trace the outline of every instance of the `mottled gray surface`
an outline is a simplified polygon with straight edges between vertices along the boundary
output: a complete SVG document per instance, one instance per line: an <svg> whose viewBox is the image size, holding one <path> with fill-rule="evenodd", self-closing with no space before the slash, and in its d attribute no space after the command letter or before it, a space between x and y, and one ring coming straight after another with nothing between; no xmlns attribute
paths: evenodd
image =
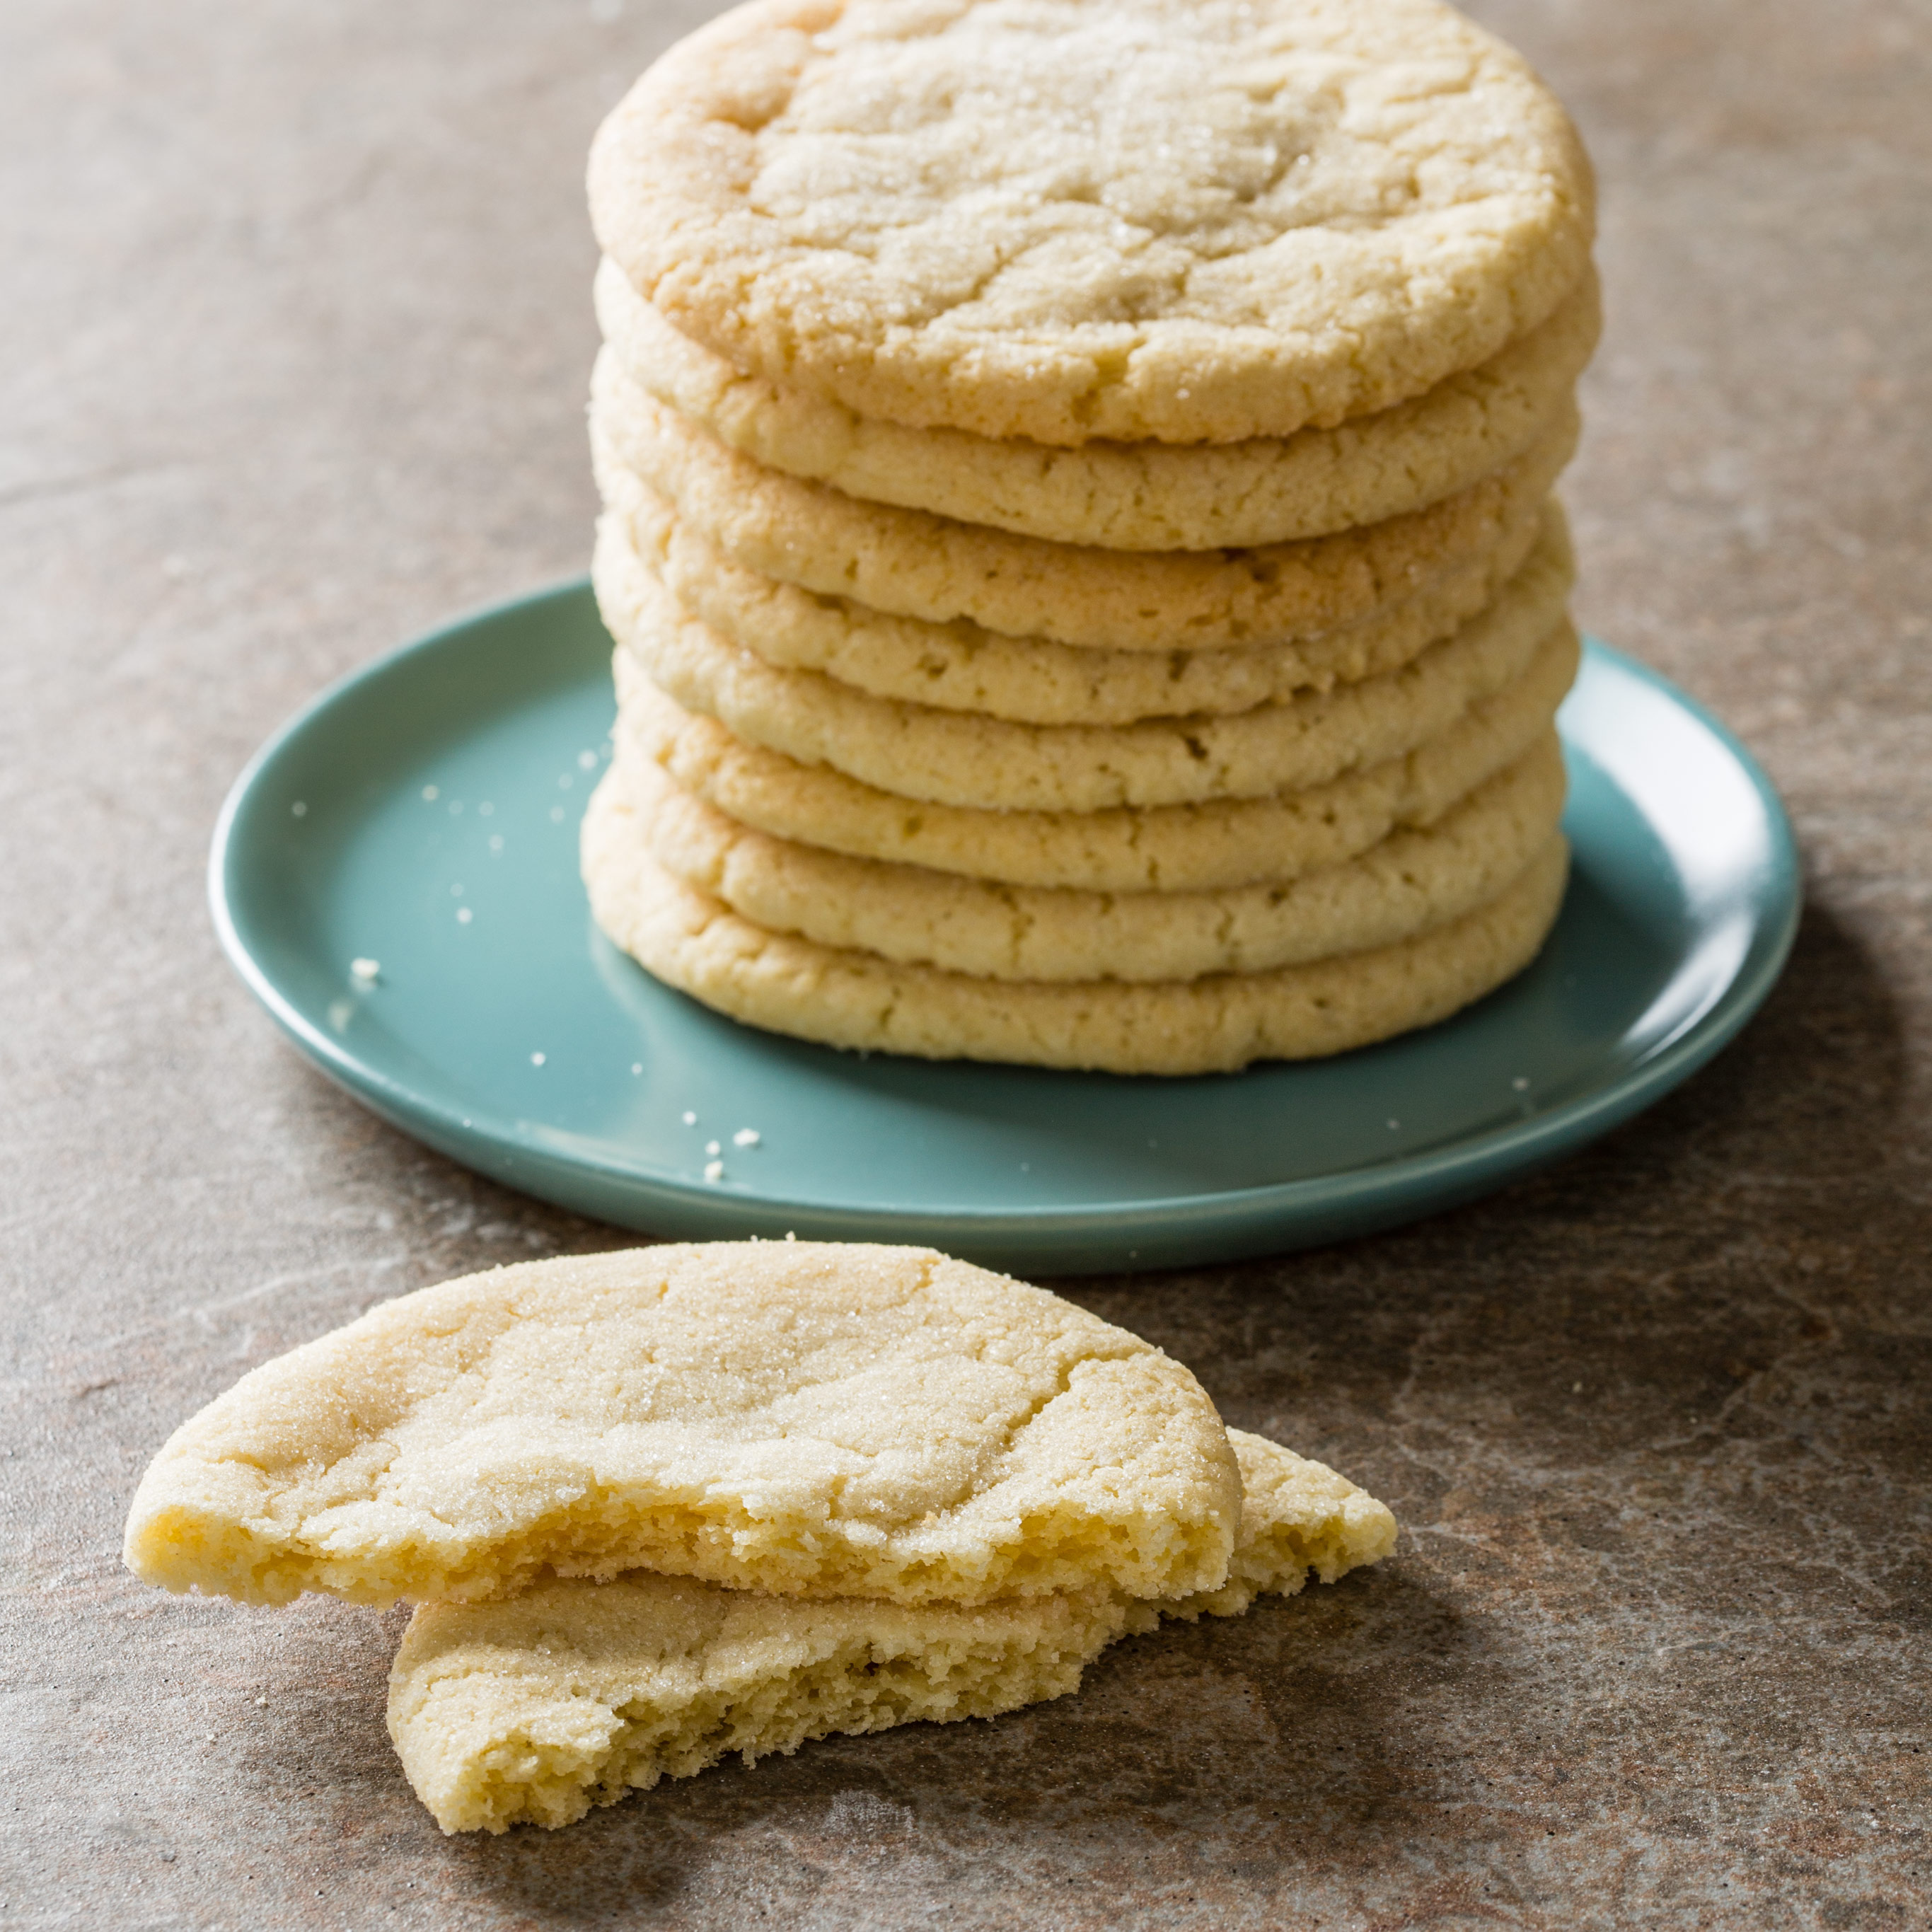
<svg viewBox="0 0 1932 1932"><path fill-rule="evenodd" d="M322 682L448 611L581 568L590 507L579 409L592 346L580 158L600 110L699 6L9 0L0 10L0 648L6 1125L0 1926L797 1926L1904 1927L1929 1922L1927 1021L1932 1017L1932 16L1922 0L1484 0L1574 104L1601 167L1611 320L1574 487L1588 620L1704 696L1752 740L1788 794L1807 850L1811 904L1792 970L1760 1022L1688 1090L1539 1183L1397 1236L1275 1263L1076 1285L1077 1298L1189 1360L1234 1420L1333 1460L1392 1502L1407 1529L1396 1560L1329 1592L1120 1647L1075 1697L986 1726L908 1730L665 1788L560 1834L445 1841L400 1780L380 1715L396 1619L314 1601L278 1614L163 1598L119 1570L120 1518L137 1472L172 1426L244 1368L397 1291L478 1264L608 1243L610 1234L472 1180L376 1125L283 1048L219 959L201 906L200 865L220 793L253 745Z"/></svg>

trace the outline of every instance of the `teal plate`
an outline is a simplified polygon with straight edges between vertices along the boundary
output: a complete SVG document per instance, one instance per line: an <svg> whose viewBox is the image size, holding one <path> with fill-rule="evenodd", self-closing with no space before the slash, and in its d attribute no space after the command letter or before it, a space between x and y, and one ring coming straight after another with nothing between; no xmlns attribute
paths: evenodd
<svg viewBox="0 0 1932 1932"><path fill-rule="evenodd" d="M373 664L322 696L263 748L238 782L222 813L210 862L213 914L230 958L286 1034L327 1074L406 1132L500 1181L608 1222L670 1237L801 1236L918 1241L1018 1271L1052 1274L1200 1263L1324 1242L1398 1224L1496 1188L1604 1134L1683 1080L1730 1040L1769 991L1789 952L1799 907L1798 872L1788 824L1769 782L1726 730L1652 672L1594 643L1560 718L1570 766L1574 872L1559 922L1539 960L1504 988L1439 1026L1334 1059L1190 1079L1133 1078L841 1053L743 1028L657 984L592 927L576 867L577 821L610 750L609 645L587 587L578 583L464 619Z"/></svg>

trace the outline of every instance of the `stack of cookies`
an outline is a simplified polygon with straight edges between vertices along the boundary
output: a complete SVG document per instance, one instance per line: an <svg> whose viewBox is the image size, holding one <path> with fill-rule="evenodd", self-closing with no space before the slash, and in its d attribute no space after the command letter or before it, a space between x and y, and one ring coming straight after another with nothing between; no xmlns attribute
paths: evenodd
<svg viewBox="0 0 1932 1932"><path fill-rule="evenodd" d="M1550 493L1576 440L1574 387L1598 332L1589 170L1563 111L1517 56L1432 0L755 0L681 44L644 76L599 133L590 172L602 333L590 419L602 498L594 581L617 650L618 755L584 822L584 870L600 926L660 979L752 1024L847 1048L1180 1074L1340 1051L1446 1016L1521 968L1554 922L1566 874L1555 712L1576 667L1565 529Z"/></svg>
<svg viewBox="0 0 1932 1932"><path fill-rule="evenodd" d="M1192 1374L1148 1343L1039 1289L922 1250L784 1242L651 1249L512 1267L409 1294L253 1372L175 1432L142 1478L127 1525L125 1560L152 1582L275 1604L314 1590L374 1604L416 1600L390 1679L389 1726L409 1779L446 1831L567 1824L596 1805L738 1754L747 1762L824 1736L991 1714L1076 1690L1086 1664L1111 1642L1173 1618L1240 1615L1259 1594L1288 1594L1388 1554L1396 1536L1389 1510L1328 1468L1224 1426Z"/></svg>

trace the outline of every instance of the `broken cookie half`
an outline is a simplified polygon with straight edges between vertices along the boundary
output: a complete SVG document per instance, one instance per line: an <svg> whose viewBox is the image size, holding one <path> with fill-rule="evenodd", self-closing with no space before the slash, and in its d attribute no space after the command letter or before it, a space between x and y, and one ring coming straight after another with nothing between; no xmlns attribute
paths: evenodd
<svg viewBox="0 0 1932 1932"><path fill-rule="evenodd" d="M142 1479L126 1528L125 1558L135 1573L164 1587L278 1604L314 1589L366 1603L502 1598L542 1576L608 1577L639 1568L778 1595L966 1606L1094 1588L1133 1598L1178 1598L1223 1585L1241 1513L1241 1480L1219 1416L1192 1373L1153 1346L1049 1293L926 1250L858 1244L750 1242L652 1247L503 1268L409 1294L252 1372L176 1432Z"/></svg>

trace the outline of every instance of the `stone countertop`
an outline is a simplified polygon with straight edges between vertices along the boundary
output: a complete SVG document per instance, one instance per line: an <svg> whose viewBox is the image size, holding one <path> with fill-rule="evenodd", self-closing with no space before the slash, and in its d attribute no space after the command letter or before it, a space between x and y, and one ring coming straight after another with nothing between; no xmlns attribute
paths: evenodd
<svg viewBox="0 0 1932 1932"><path fill-rule="evenodd" d="M15 0L0 11L0 530L6 1314L0 1927L1904 1927L1932 1921L1927 1147L1932 968L1932 16L1917 0L1489 0L1474 10L1528 50L1574 106L1600 169L1610 322L1572 483L1586 622L1705 698L1754 745L1786 792L1806 852L1810 904L1790 971L1760 1019L1690 1087L1594 1150L1495 1199L1392 1236L1277 1261L1071 1285L1074 1298L1188 1360L1234 1422L1333 1461L1393 1504L1406 1528L1396 1558L1330 1589L1118 1648L1072 1697L982 1726L914 1728L662 1788L560 1834L445 1840L404 1784L382 1730L383 1679L399 1619L314 1600L276 1614L163 1598L120 1570L119 1526L136 1474L174 1424L248 1367L398 1291L487 1264L610 1244L613 1233L499 1190L388 1132L285 1048L216 952L200 873L221 794L254 744L322 683L450 612L582 568L592 509L580 412L592 341L580 161L599 114L659 47L707 10L657 0L342 2Z"/></svg>

